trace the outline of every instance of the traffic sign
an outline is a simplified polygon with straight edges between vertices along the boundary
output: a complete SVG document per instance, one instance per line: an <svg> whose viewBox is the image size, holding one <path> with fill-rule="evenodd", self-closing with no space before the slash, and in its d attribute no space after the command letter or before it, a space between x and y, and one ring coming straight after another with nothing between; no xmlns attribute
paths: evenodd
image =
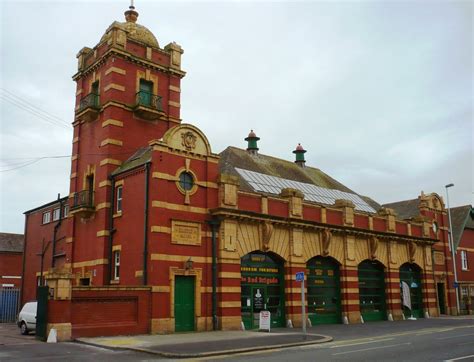
<svg viewBox="0 0 474 362"><path fill-rule="evenodd" d="M458 282L454 282L453 285L454 288L458 288L459 287L459 283Z"/></svg>
<svg viewBox="0 0 474 362"><path fill-rule="evenodd" d="M300 282L304 281L304 272L297 272L296 275L296 281Z"/></svg>

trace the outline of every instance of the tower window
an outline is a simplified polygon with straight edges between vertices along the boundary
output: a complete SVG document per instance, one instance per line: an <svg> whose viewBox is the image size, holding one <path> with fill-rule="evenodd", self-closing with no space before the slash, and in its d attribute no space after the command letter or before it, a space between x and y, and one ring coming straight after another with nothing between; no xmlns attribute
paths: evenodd
<svg viewBox="0 0 474 362"><path fill-rule="evenodd" d="M114 274L113 278L114 280L118 280L120 276L120 252L121 251L117 250L115 251L114 252Z"/></svg>
<svg viewBox="0 0 474 362"><path fill-rule="evenodd" d="M461 252L461 264L462 270L468 270L468 260L467 251L463 250Z"/></svg>
<svg viewBox="0 0 474 362"><path fill-rule="evenodd" d="M122 211L122 200L123 190L123 186L118 186L116 189L116 211L117 213L121 213Z"/></svg>
<svg viewBox="0 0 474 362"><path fill-rule="evenodd" d="M189 191L193 188L194 184L194 179L191 173L184 171L186 172L182 172L179 177L179 184L181 188L185 191Z"/></svg>
<svg viewBox="0 0 474 362"><path fill-rule="evenodd" d="M142 105L148 106L152 106L153 96L153 82L148 81L140 78L139 102Z"/></svg>

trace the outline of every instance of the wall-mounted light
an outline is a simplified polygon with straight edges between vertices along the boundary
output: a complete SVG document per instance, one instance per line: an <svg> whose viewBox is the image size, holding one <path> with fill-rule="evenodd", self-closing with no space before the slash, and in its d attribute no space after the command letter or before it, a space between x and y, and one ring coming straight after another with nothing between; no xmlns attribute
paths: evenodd
<svg viewBox="0 0 474 362"><path fill-rule="evenodd" d="M185 266L184 264L186 270L189 270L193 269L193 262L191 257L189 257L189 259L185 262Z"/></svg>

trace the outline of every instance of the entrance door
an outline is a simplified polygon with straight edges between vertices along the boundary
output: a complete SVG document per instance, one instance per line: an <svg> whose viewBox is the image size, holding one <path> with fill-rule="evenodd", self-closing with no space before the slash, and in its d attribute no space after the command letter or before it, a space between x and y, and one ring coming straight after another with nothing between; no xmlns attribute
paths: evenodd
<svg viewBox="0 0 474 362"><path fill-rule="evenodd" d="M439 306L440 314L446 314L445 297L445 292L444 283L437 283L438 304Z"/></svg>
<svg viewBox="0 0 474 362"><path fill-rule="evenodd" d="M339 264L331 258L327 257L315 257L309 261L307 265L308 273L308 292L307 296L308 306L308 316L313 325L320 324L341 323L341 304L340 291Z"/></svg>
<svg viewBox="0 0 474 362"><path fill-rule="evenodd" d="M358 271L359 287L360 309L364 321L369 321L386 320L386 308L384 270L383 265L376 261L367 260L359 264Z"/></svg>
<svg viewBox="0 0 474 362"><path fill-rule="evenodd" d="M400 267L401 296L403 296L402 287L402 282L406 282L410 289L411 310L407 307L402 305L404 315L408 318L408 317L412 316L416 318L423 318L422 296L421 275L421 269L414 264L406 263Z"/></svg>
<svg viewBox="0 0 474 362"><path fill-rule="evenodd" d="M283 269L281 263L274 260L275 257L259 252L254 252L243 257L241 261L241 314L242 320L246 329L255 329L259 328L259 312L265 309L271 313L271 328L285 326L284 311L284 292L282 272Z"/></svg>
<svg viewBox="0 0 474 362"><path fill-rule="evenodd" d="M175 279L174 307L175 323L175 332L186 331L194 331L195 327L195 316L194 309L195 311L194 298L195 294L194 285L194 277L182 276L176 276Z"/></svg>
<svg viewBox="0 0 474 362"><path fill-rule="evenodd" d="M140 86L139 101L140 105L149 106L153 105L152 104L153 88L153 84L152 82L141 79L140 82Z"/></svg>

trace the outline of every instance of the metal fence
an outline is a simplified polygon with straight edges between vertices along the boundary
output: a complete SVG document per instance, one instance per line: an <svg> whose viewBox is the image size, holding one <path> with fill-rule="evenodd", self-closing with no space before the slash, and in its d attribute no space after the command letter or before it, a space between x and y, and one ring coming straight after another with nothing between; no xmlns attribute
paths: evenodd
<svg viewBox="0 0 474 362"><path fill-rule="evenodd" d="M20 308L20 288L4 288L0 287L0 323L7 323L16 322L17 318Z"/></svg>

